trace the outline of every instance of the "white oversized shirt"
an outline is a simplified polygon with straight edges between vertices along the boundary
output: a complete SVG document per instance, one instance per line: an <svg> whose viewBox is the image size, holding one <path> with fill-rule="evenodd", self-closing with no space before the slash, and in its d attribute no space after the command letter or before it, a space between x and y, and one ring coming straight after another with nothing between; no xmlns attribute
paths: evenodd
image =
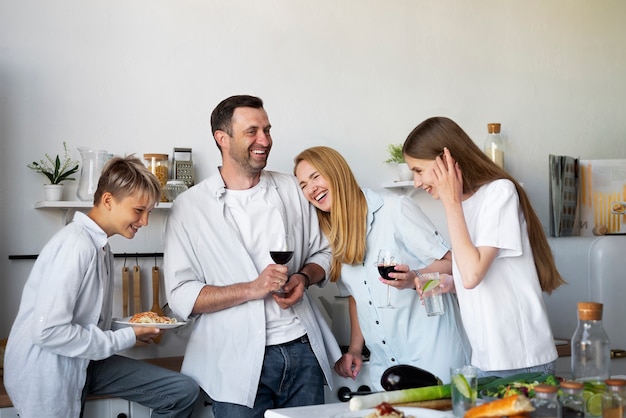
<svg viewBox="0 0 626 418"><path fill-rule="evenodd" d="M397 309L379 309L387 303L387 285L380 282L376 261L378 250L382 248L398 248L401 252L402 264L408 264L411 269L422 268L443 257L450 250L443 238L414 200L409 197L378 193L364 189L368 207L367 222L366 255L363 265L343 265L338 286L344 296L352 295L356 301L359 323L366 345L371 352L369 369L372 384L376 390L383 390L379 379L388 367L400 364L409 364L429 371L445 382L449 382L449 367L467 364L470 358L470 348L461 323L456 297L449 293L443 295L445 312L443 316L428 317L416 289L391 289L391 303Z"/></svg>
<svg viewBox="0 0 626 418"><path fill-rule="evenodd" d="M486 246L498 248L499 253L480 284L473 289L464 289L456 262L453 263L454 278L464 326L472 347L472 365L486 371L507 370L531 367L551 362L558 358L527 233L527 224L519 204L519 197L513 183L508 180L496 180L478 189L475 194L463 202L463 210L471 239L475 247Z"/></svg>
<svg viewBox="0 0 626 418"><path fill-rule="evenodd" d="M77 211L72 222L59 231L44 247L34 265L24 288L18 314L9 335L4 364L4 384L15 407L22 416L70 418L79 416L81 408L81 397L86 377L86 370L90 360L100 360L133 346L136 340L133 328L125 328L115 331L110 330L112 312L111 299L113 292L113 259L105 233L96 223L83 213Z"/></svg>
<svg viewBox="0 0 626 418"><path fill-rule="evenodd" d="M224 202L225 186L220 174L216 173L178 197L171 210L166 228L164 268L165 274L164 280L168 302L173 311L182 318L189 318L199 293L206 284L220 286L251 281L258 277L259 272L243 245L238 228ZM195 316L192 333L186 349L182 372L194 378L212 399L252 407L256 396L266 345L266 324L264 299L247 302L224 310ZM295 250L292 260L288 263L289 271L296 272L306 263L315 263L328 272L330 263L330 247L320 230L316 213L302 195L294 176L270 171L262 171L259 187L268 188L268 198L280 212L286 231L295 237ZM329 385L332 384L331 365L342 355L328 327L316 306L305 293L303 299L292 307L308 335L312 347Z"/></svg>

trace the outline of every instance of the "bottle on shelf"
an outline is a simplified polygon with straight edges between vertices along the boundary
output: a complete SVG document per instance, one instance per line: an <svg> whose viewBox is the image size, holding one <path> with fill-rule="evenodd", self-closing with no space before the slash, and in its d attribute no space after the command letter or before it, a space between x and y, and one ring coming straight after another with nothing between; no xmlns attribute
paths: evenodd
<svg viewBox="0 0 626 418"><path fill-rule="evenodd" d="M497 165L504 170L504 142L501 137L500 133L501 125L500 123L487 123L488 130L488 134L487 138L485 142L484 149L485 154Z"/></svg>
<svg viewBox="0 0 626 418"><path fill-rule="evenodd" d="M610 344L609 339L602 325L602 316L603 304L595 302L578 302L578 324L571 340L571 370L573 379L579 381L589 381L597 383L601 383L610 377Z"/></svg>
<svg viewBox="0 0 626 418"><path fill-rule="evenodd" d="M623 418L626 405L626 380L622 379L608 379L605 381L606 385L606 391L602 397L602 418Z"/></svg>
<svg viewBox="0 0 626 418"><path fill-rule="evenodd" d="M558 399L558 386L550 385L537 385L535 388L535 396L531 398L531 402L535 409L531 414L531 418L562 418L561 406Z"/></svg>
<svg viewBox="0 0 626 418"><path fill-rule="evenodd" d="M584 385L582 382L572 381L563 381L560 383L561 393L559 396L559 401L561 405L561 409L563 418L584 418L585 414L585 403L583 395Z"/></svg>

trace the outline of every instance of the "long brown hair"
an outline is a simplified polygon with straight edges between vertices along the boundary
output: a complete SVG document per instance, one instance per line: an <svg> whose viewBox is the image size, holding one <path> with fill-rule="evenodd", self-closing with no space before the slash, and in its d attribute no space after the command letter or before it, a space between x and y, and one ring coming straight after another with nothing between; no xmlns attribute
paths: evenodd
<svg viewBox="0 0 626 418"><path fill-rule="evenodd" d="M342 264L362 264L365 256L366 238L367 203L365 197L345 159L335 150L329 147L320 146L306 149L294 158L294 174L299 163L303 161L310 163L329 184L329 190L332 196L331 211L325 212L317 209L320 226L329 241L332 252L332 260L330 274L331 281L336 282L340 276Z"/></svg>
<svg viewBox="0 0 626 418"><path fill-rule="evenodd" d="M540 221L534 210L526 193L519 183L505 171L490 160L486 155L456 123L450 119L443 117L432 117L419 124L408 136L403 146L403 154L416 159L433 160L442 154L445 146L449 149L452 156L458 163L463 173L463 193L473 193L482 186L497 179L508 179L514 184L519 196L520 204L527 223L527 228L534 261L542 290L549 294L559 286L566 283L561 276L556 267L552 253Z"/></svg>

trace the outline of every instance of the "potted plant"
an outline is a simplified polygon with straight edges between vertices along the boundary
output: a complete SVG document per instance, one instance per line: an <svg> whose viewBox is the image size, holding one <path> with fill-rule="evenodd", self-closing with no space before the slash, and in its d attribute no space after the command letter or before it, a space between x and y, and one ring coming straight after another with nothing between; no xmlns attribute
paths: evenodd
<svg viewBox="0 0 626 418"><path fill-rule="evenodd" d="M45 160L43 159L38 162L35 161L27 165L27 167L46 176L50 183L44 185L44 190L45 200L61 200L63 186L62 182L68 180L76 180L71 176L79 170L79 161L73 160L69 154L67 143L63 141L64 153L63 161L58 155L54 159L45 153Z"/></svg>
<svg viewBox="0 0 626 418"><path fill-rule="evenodd" d="M400 181L407 181L413 179L413 174L406 163L403 154L402 150L403 146L400 144L389 144L387 148L389 156L389 158L384 162L389 163L396 164L398 169L398 175Z"/></svg>

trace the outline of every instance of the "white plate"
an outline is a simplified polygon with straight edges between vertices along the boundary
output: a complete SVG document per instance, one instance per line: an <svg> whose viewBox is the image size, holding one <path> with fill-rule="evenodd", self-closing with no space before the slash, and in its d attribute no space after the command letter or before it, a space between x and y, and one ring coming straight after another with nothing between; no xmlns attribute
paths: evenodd
<svg viewBox="0 0 626 418"><path fill-rule="evenodd" d="M392 405L396 409L402 411L406 416L410 415L416 418L441 418L446 417L453 418L452 411L442 411L425 408L413 407L400 407ZM362 418L367 416L375 411L375 409L365 409L367 410L354 411L337 415L332 418Z"/></svg>
<svg viewBox="0 0 626 418"><path fill-rule="evenodd" d="M186 324L186 322L178 322L169 324L157 323L133 323L129 322L131 317L127 317L125 318L113 318L113 323L121 327L129 327L127 326L136 327L149 327L163 329L171 329L180 327Z"/></svg>
<svg viewBox="0 0 626 418"><path fill-rule="evenodd" d="M626 202L615 202L611 203L611 213L619 215L626 214Z"/></svg>

